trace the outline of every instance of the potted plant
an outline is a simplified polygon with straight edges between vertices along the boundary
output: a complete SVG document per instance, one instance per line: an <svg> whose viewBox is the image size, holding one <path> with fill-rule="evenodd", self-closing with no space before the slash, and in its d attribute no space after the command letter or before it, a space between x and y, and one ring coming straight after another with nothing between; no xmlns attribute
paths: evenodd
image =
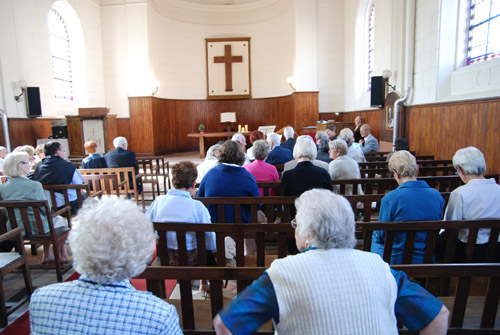
<svg viewBox="0 0 500 335"><path fill-rule="evenodd" d="M203 134L205 131L205 126L202 124L201 123L198 127L198 130L201 131L199 132Z"/></svg>

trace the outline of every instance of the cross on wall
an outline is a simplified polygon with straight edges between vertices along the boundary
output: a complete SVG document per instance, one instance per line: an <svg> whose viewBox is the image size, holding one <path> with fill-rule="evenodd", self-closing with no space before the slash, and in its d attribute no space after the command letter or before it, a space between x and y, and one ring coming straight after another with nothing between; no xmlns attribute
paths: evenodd
<svg viewBox="0 0 500 335"><path fill-rule="evenodd" d="M231 45L225 45L224 47L225 53L224 51L224 56L218 56L214 57L214 63L225 63L225 87L226 85L225 92L233 92L232 83L232 63L243 62L243 56L231 56Z"/></svg>

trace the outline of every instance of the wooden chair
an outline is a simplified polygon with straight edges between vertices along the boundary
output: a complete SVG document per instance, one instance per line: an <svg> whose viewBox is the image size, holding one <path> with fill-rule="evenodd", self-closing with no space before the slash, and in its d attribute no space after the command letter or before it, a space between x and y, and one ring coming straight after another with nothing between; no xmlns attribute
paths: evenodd
<svg viewBox="0 0 500 335"><path fill-rule="evenodd" d="M64 243L70 231L70 227L62 227L55 229L53 223L53 216L60 215L65 211L71 211L66 206L52 215L47 201L0 201L0 207L6 207L10 224L13 229L23 224L25 231L24 239L32 244L42 244L47 242L52 244L55 261L55 267L58 281L63 282L63 275L71 266L63 268L61 263L59 249ZM44 233L38 233L44 231L42 216L44 211L50 231ZM16 214L19 212L20 220L17 219ZM36 231L32 229L32 224L36 227ZM34 224L30 221L31 213Z"/></svg>
<svg viewBox="0 0 500 335"><path fill-rule="evenodd" d="M100 198L104 195L120 197L120 185L118 181L118 176L115 174L110 174L106 175L82 175L89 185L89 190L90 196Z"/></svg>
<svg viewBox="0 0 500 335"><path fill-rule="evenodd" d="M8 323L7 317L21 306L27 301L29 300L30 296L33 291L33 287L28 263L22 235L23 229L21 226L13 229L6 233L0 235L0 242L15 239L16 246L15 246L17 253L7 252L1 252L0 255L0 327L6 327ZM21 299L11 303L6 300L3 284L4 277L16 269L21 269L24 278L26 294Z"/></svg>
<svg viewBox="0 0 500 335"><path fill-rule="evenodd" d="M64 198L64 207L70 207L71 210L71 204L69 200L69 196L68 191L73 190L76 192L78 208L81 208L86 197L89 192L89 184L55 184L53 185L42 185L45 191L47 191L49 194L48 200L52 210L54 212L58 211L62 206L57 207L56 193L62 194ZM69 225L71 222L71 217L72 211L70 211L67 218Z"/></svg>
<svg viewBox="0 0 500 335"><path fill-rule="evenodd" d="M111 168L89 169L79 169L79 172L83 175L117 174L119 185L122 185L119 193L128 196L133 196L137 204L139 204L139 197L141 198L142 206L145 209L144 191L139 195L137 188L137 178L142 177L142 174L136 174L134 167L122 167L118 168Z"/></svg>
<svg viewBox="0 0 500 335"><path fill-rule="evenodd" d="M138 164L139 170L143 176L142 181L143 185L146 184L151 184L151 191L146 191L145 186L142 193L151 193L153 202L157 196L161 195L159 179L160 179L160 164L159 160L163 158L162 156L141 156L136 158Z"/></svg>

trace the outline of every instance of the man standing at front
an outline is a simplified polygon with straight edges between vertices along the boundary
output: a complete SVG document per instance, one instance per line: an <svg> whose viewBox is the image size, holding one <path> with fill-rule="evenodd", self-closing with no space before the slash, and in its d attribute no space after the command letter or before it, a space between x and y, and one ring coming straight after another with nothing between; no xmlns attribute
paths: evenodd
<svg viewBox="0 0 500 335"><path fill-rule="evenodd" d="M378 152L379 150L379 143L377 139L371 134L371 129L370 125L366 124L362 124L360 132L363 139L359 140L359 143L362 144L362 150L364 155L365 155L371 152Z"/></svg>
<svg viewBox="0 0 500 335"><path fill-rule="evenodd" d="M357 116L354 121L356 128L355 126L354 133L354 142L359 143L359 142L362 138L360 131L361 126L363 125L361 116Z"/></svg>
<svg viewBox="0 0 500 335"><path fill-rule="evenodd" d="M113 140L113 144L115 148L113 151L106 153L104 157L106 161L108 168L129 167L134 167L136 175L139 173L135 153L127 150L128 146L127 138L123 137L118 137ZM138 178L136 182L137 182L137 189L139 195L142 192L143 188L141 178ZM130 180L130 187L133 188L133 182L134 181ZM131 176L128 177L131 178Z"/></svg>
<svg viewBox="0 0 500 335"><path fill-rule="evenodd" d="M44 185L65 184L82 184L86 181L84 179L74 165L65 160L65 150L61 143L54 141L45 143L44 150L45 157L34 173L33 180L37 181ZM77 199L76 190L68 190L68 196L73 213L77 212L79 207ZM60 193L55 193L57 207L65 206L64 196ZM47 200L51 198L46 190L46 194Z"/></svg>

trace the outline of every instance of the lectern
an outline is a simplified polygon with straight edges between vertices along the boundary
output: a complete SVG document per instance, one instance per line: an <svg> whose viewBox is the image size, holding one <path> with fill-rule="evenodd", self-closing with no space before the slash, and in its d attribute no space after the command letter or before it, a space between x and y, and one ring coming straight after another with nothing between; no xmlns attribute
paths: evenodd
<svg viewBox="0 0 500 335"><path fill-rule="evenodd" d="M114 138L117 136L116 115L109 115L109 108L100 107L98 108L79 108L77 116L66 116L66 121L68 129L68 138L71 158L84 157L85 155L84 143L89 140L95 141L98 145L98 153L104 153L110 151L114 148L112 143Z"/></svg>

